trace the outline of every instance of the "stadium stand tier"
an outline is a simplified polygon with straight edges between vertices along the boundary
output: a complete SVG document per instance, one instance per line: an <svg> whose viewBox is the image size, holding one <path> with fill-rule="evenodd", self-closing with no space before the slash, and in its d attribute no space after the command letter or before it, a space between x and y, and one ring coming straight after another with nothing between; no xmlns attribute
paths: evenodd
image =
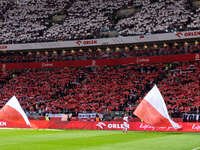
<svg viewBox="0 0 200 150"><path fill-rule="evenodd" d="M11 51L3 49L0 53L0 64L1 68L0 75L0 109L14 95L18 98L20 103L27 114L36 114L40 116L45 116L45 114L64 114L72 113L75 117L80 113L88 113L97 112L105 115L114 112L127 112L132 116L136 107L148 91L156 84L164 97L170 116L176 118L180 118L187 114L200 114L200 85L199 81L200 77L200 64L199 59L200 45L197 39L187 39L187 41L182 39L182 41L163 41L151 43L146 43L111 45L102 45L98 47L93 46L89 47L63 48L36 50L21 50ZM193 30L197 30L200 26L200 22L199 18L200 8L193 6L191 1L185 0L98 0L1 0L0 5L0 44L10 44L60 41L90 39L112 37L125 37L130 36ZM189 61L161 63L144 63L108 65L96 65L96 60L118 60L121 58L146 58L154 56L162 56L166 57L184 54L197 54L197 60ZM19 64L43 63L50 66L52 62L60 62L64 61L68 63L80 60L82 61L94 61L93 65L56 67L18 68L7 69L6 65Z"/></svg>
<svg viewBox="0 0 200 150"><path fill-rule="evenodd" d="M134 0L89 0L85 1L79 0L11 0L2 0L0 3L0 43L19 43L36 42L51 41L66 40L81 39L100 38L106 34L102 33L114 32L116 36L124 36L140 34L181 31L187 30L198 29L200 24L199 19L199 8L193 9L191 1L187 0L146 0L142 1ZM128 10L133 10L133 15L125 15L132 12ZM118 15L121 9L121 13L123 17Z"/></svg>
<svg viewBox="0 0 200 150"><path fill-rule="evenodd" d="M46 69L28 69L7 71L1 72L1 91L0 89L1 107L2 107L12 95L15 95L19 100L24 110L30 113L38 113L43 116L46 113L64 113L93 112L104 113L114 111L123 111L132 112L140 101L151 88L155 84L157 84L161 91L164 97L170 114L174 117L181 117L181 114L185 112L199 113L200 106L199 99L200 94L199 89L200 65L199 60L195 62L181 62L165 64L163 63L157 64L127 65L109 66L75 67L56 68Z"/></svg>

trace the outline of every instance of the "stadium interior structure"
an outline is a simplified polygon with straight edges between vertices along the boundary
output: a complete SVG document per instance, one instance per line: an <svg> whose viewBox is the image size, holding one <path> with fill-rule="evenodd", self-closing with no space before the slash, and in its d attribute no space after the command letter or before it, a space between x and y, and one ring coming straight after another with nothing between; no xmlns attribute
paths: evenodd
<svg viewBox="0 0 200 150"><path fill-rule="evenodd" d="M199 60L200 46L199 37L175 40L133 43L123 44L92 46L45 49L39 49L35 50L29 49L10 51L3 47L9 44L20 44L44 42L75 40L96 39L100 38L138 36L187 31L198 30L200 26L198 1L180 0L116 0L115 2L110 0L88 0L86 1L78 0L1 0L0 5L0 42L1 46L0 57L1 68L0 77L0 107L3 107L6 102L14 95L17 97L28 116L37 119L44 119L45 114L72 114L71 120L78 120L78 113L98 113L103 115L103 120L120 120L122 115L127 111L133 121L137 119L133 115L133 111L148 91L156 84L159 88L165 100L170 116L182 121L200 122L200 116L198 120L192 116L189 117L185 114L200 115L200 64ZM153 62L145 62L145 59L158 58L162 60ZM195 59L185 61L180 58L188 56L195 57ZM140 63L133 63L127 60L142 58ZM169 58L179 58L181 59L174 61ZM37 64L42 64L41 67L33 67ZM92 61L92 66L86 63ZM57 67L51 64L58 63ZM168 61L160 61L167 58ZM66 65L59 65L63 62Z"/></svg>
<svg viewBox="0 0 200 150"><path fill-rule="evenodd" d="M198 0L143 0L144 1L138 0L90 0L86 1L74 0L18 0L2 0L0 4L1 7L0 12L0 20L1 18L0 27L1 30L0 35L0 43L23 43L62 40L92 39L96 38L114 36L125 36L150 33L158 33L180 31L198 29L200 25L199 20L199 12L200 12Z"/></svg>

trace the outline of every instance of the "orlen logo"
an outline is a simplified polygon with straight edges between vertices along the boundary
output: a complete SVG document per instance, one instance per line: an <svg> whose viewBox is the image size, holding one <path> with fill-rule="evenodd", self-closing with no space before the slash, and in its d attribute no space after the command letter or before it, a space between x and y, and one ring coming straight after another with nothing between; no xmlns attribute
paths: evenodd
<svg viewBox="0 0 200 150"><path fill-rule="evenodd" d="M90 45L97 44L97 40L85 40L83 41L80 40L76 41L76 44L80 46L81 45Z"/></svg>
<svg viewBox="0 0 200 150"><path fill-rule="evenodd" d="M177 37L181 38L183 35L183 33L181 32L177 32L176 35Z"/></svg>
<svg viewBox="0 0 200 150"><path fill-rule="evenodd" d="M195 31L193 32L186 32L183 34L182 32L178 32L177 31L176 36L180 38L184 36L185 37L199 36L200 36L200 31Z"/></svg>
<svg viewBox="0 0 200 150"><path fill-rule="evenodd" d="M100 122L97 124L95 125L102 129L106 126L106 124L102 122Z"/></svg>
<svg viewBox="0 0 200 150"><path fill-rule="evenodd" d="M5 122L0 122L0 126L2 127L3 126L7 126L7 123Z"/></svg>
<svg viewBox="0 0 200 150"><path fill-rule="evenodd" d="M6 45L0 45L0 49L7 49L9 47Z"/></svg>
<svg viewBox="0 0 200 150"><path fill-rule="evenodd" d="M124 125L125 124L108 124L108 128L113 129L123 129ZM128 123L128 127L129 129L129 125Z"/></svg>
<svg viewBox="0 0 200 150"><path fill-rule="evenodd" d="M122 124L117 124L111 123L107 125L105 123L101 122L100 122L97 124L95 125L102 129L105 127L109 128L110 129L123 129L124 125ZM129 125L128 123L128 127L129 129Z"/></svg>

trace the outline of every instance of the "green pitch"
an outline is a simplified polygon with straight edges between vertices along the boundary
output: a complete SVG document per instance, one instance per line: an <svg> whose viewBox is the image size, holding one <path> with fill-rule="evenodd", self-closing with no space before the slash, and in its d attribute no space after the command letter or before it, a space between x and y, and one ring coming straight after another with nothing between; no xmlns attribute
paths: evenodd
<svg viewBox="0 0 200 150"><path fill-rule="evenodd" d="M18 129L12 130L6 129L2 129L0 132L0 150L196 150L200 149L200 133L178 133L156 132L129 132L125 134L120 131L106 131L84 130L34 130Z"/></svg>

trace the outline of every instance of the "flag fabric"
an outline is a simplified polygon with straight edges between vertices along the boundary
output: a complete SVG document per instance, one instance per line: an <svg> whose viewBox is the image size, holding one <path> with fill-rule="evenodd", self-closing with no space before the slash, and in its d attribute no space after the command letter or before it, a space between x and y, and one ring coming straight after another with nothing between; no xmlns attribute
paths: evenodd
<svg viewBox="0 0 200 150"><path fill-rule="evenodd" d="M175 129L180 129L181 127L170 118L168 113L166 105L162 96L159 90L156 85L147 93L147 94L138 106L134 112L134 114L146 123L155 127L172 127Z"/></svg>
<svg viewBox="0 0 200 150"><path fill-rule="evenodd" d="M14 95L5 105L0 111L0 120L3 120L11 122L15 122L21 124L25 124L29 126L31 126L31 125L27 116L23 110L16 97Z"/></svg>

